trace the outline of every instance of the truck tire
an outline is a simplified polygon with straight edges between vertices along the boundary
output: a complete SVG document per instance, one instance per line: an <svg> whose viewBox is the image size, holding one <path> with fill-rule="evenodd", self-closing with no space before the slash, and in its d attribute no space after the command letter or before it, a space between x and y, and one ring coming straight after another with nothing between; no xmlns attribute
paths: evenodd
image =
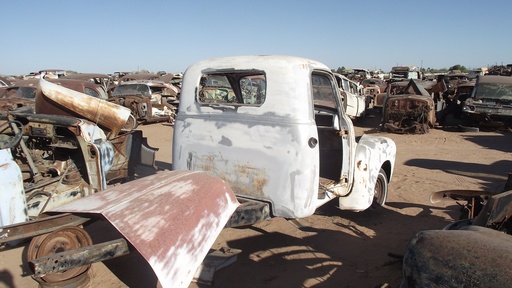
<svg viewBox="0 0 512 288"><path fill-rule="evenodd" d="M372 203L371 208L376 209L380 208L380 207L384 206L387 198L388 188L388 184L387 175L385 171L381 168L378 175L375 186L374 193L374 198Z"/></svg>

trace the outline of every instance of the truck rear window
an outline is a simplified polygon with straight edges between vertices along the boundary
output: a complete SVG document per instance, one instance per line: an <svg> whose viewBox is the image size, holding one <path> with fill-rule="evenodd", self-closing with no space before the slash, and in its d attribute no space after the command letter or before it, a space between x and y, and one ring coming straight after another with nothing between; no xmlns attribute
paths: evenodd
<svg viewBox="0 0 512 288"><path fill-rule="evenodd" d="M243 106L247 105L259 106L265 102L266 94L266 77L264 73L250 74L246 72L215 74L206 74L202 77L197 97L200 104L234 104Z"/></svg>

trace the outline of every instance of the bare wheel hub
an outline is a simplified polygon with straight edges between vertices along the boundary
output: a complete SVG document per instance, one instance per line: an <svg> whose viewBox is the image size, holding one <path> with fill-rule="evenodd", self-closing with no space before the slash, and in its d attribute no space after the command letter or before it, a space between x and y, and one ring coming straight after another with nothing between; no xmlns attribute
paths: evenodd
<svg viewBox="0 0 512 288"><path fill-rule="evenodd" d="M38 236L33 238L27 250L27 263L35 259L53 254L92 245L92 241L89 235L84 229L77 227L66 227L50 233ZM87 283L89 279L87 271L89 270L91 265L84 265L84 266L73 268L65 271L48 274L42 277L32 277L43 287L53 287L57 286L74 287L79 287Z"/></svg>

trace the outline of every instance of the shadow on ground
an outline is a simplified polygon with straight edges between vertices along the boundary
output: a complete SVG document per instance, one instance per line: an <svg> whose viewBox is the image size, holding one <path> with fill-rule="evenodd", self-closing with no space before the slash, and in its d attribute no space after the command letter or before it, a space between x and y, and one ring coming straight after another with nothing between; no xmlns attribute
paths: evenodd
<svg viewBox="0 0 512 288"><path fill-rule="evenodd" d="M440 229L451 222L443 218L432 214L433 210L446 208L403 203L390 203L385 208L356 213L338 210L336 199L319 208L316 214L310 217L298 220L298 224L289 226L291 231L275 231L276 225L270 220L263 224L241 229L251 229L256 235L244 238L236 239L227 242L229 247L241 249L237 262L216 272L214 280L214 287L381 287L384 283L391 287L399 287L402 278L401 265L401 256L405 253L408 242L419 230ZM401 209L412 208L419 208L420 212L412 216L401 213ZM308 223L320 223L323 227L311 227ZM251 275L250 282L246 281L247 275Z"/></svg>

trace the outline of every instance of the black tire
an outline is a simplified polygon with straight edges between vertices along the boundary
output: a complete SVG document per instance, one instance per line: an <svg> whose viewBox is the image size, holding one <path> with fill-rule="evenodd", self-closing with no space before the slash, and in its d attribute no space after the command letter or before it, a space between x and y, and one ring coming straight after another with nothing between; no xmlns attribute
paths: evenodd
<svg viewBox="0 0 512 288"><path fill-rule="evenodd" d="M385 171L381 168L378 175L375 186L374 191L374 198L372 203L371 208L376 209L380 207L384 206L387 198L388 190L388 184L387 175Z"/></svg>
<svg viewBox="0 0 512 288"><path fill-rule="evenodd" d="M465 126L459 125L458 128L460 132L479 132L479 128L477 127Z"/></svg>

